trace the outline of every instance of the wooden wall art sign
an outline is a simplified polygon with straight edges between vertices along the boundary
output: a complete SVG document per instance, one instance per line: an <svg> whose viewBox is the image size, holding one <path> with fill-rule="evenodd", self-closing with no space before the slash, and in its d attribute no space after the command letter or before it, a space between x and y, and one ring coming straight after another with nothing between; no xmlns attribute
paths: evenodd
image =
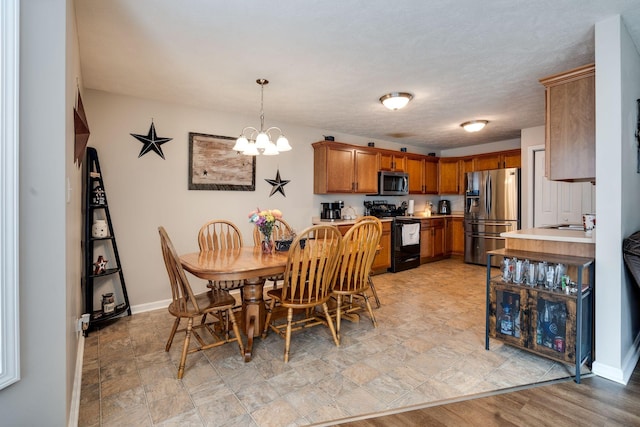
<svg viewBox="0 0 640 427"><path fill-rule="evenodd" d="M79 168L85 155L85 151L90 134L89 128L81 97L79 90L77 91L77 108L74 108L74 131L75 135L74 142L74 161Z"/></svg>
<svg viewBox="0 0 640 427"><path fill-rule="evenodd" d="M247 156L234 151L235 138L224 136L211 135L189 132L189 190L251 191L255 191L255 169L256 161L255 156Z"/></svg>

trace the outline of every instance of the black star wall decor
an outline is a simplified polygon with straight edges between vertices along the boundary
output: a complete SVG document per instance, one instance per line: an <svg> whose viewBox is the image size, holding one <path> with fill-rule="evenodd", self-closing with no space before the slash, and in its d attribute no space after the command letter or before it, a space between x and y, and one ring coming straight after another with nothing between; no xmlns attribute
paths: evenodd
<svg viewBox="0 0 640 427"><path fill-rule="evenodd" d="M156 152L161 158L165 158L160 145L172 140L172 138L168 138L158 137L157 136L154 124L152 119L151 126L147 135L129 134L144 144L140 152L138 158L151 151Z"/></svg>
<svg viewBox="0 0 640 427"><path fill-rule="evenodd" d="M284 186L290 182L290 180L283 180L281 179L279 169L277 171L276 178L274 179L265 179L265 181L272 185L272 189L270 193L270 197L276 193L276 192L280 192L285 198L286 196L284 190Z"/></svg>

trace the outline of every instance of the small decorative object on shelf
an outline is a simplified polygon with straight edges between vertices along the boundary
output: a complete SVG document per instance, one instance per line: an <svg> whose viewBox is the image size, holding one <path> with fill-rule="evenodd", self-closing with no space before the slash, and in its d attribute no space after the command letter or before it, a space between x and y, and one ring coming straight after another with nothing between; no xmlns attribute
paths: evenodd
<svg viewBox="0 0 640 427"><path fill-rule="evenodd" d="M278 209L268 210L261 210L258 208L254 211L250 212L249 217L249 221L258 227L263 236L263 239L261 243L262 252L265 254L271 254L273 251L274 245L271 237L276 219L282 217L282 213Z"/></svg>
<svg viewBox="0 0 640 427"><path fill-rule="evenodd" d="M95 275L102 274L106 271L106 266L108 262L102 255L100 255L97 260L94 264L95 268L94 273Z"/></svg>
<svg viewBox="0 0 640 427"><path fill-rule="evenodd" d="M115 310L115 305L113 293L107 293L102 295L102 305L103 313L105 314L109 314L114 312Z"/></svg>
<svg viewBox="0 0 640 427"><path fill-rule="evenodd" d="M103 205L106 203L105 194L103 187L101 185L97 185L92 191L92 196L91 203L95 205Z"/></svg>
<svg viewBox="0 0 640 427"><path fill-rule="evenodd" d="M92 237L97 238L103 238L108 236L108 228L107 224L105 220L95 220L92 226Z"/></svg>

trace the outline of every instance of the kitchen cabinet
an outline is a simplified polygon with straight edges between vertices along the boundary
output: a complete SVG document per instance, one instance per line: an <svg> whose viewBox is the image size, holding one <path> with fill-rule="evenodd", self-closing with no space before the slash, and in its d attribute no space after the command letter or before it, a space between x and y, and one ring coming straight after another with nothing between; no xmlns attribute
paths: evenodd
<svg viewBox="0 0 640 427"><path fill-rule="evenodd" d="M464 256L464 218L460 217L448 217L446 219L445 255Z"/></svg>
<svg viewBox="0 0 640 427"><path fill-rule="evenodd" d="M460 158L455 157L449 158L440 158L438 167L439 171L439 185L438 194L464 194L466 186L465 177L467 172L515 167L517 168L521 167L521 149L515 149L498 152L485 153L472 156L468 156Z"/></svg>
<svg viewBox="0 0 640 427"><path fill-rule="evenodd" d="M392 247L391 236L391 228L392 222L388 221L382 221L382 234L380 244L380 249L375 258L372 265L372 273L382 273L387 272L387 270L391 265L391 251Z"/></svg>
<svg viewBox="0 0 640 427"><path fill-rule="evenodd" d="M520 148L515 150L510 150L476 155L474 159L474 170L477 171L515 167L517 168L521 167L521 152Z"/></svg>
<svg viewBox="0 0 640 427"><path fill-rule="evenodd" d="M391 231L392 221L382 221L382 233L379 247L380 249L373 261L372 268L372 274L385 273L391 266L391 251L392 247L391 236ZM354 224L340 224L336 226L343 236Z"/></svg>
<svg viewBox="0 0 640 427"><path fill-rule="evenodd" d="M595 274L593 258L550 254L546 253L521 251L509 249L501 249L488 252L487 272L485 349L490 350L490 337L559 362L575 364L576 373L575 382L580 383L580 367L585 363L591 364L593 357L593 299ZM575 293L549 289L542 285L524 285L502 280L501 274L494 277L490 261L493 256L522 260L528 260L532 263L545 262L552 265L564 264L571 278L576 280Z"/></svg>
<svg viewBox="0 0 640 427"><path fill-rule="evenodd" d="M461 194L460 185L462 181L460 178L461 170L460 163L461 163L459 158L439 158L438 173L439 177L438 182L438 194Z"/></svg>
<svg viewBox="0 0 640 427"><path fill-rule="evenodd" d="M438 158L431 156L422 156L416 155L414 156L407 156L406 161L407 167L407 171L409 175L409 194L437 194L438 190Z"/></svg>
<svg viewBox="0 0 640 427"><path fill-rule="evenodd" d="M399 171L403 172L406 171L406 155L399 155L391 153L385 152L380 152L379 159L380 170L391 171Z"/></svg>
<svg viewBox="0 0 640 427"><path fill-rule="evenodd" d="M445 257L445 218L433 218L429 219L421 219L421 246L420 259L421 263L435 261Z"/></svg>
<svg viewBox="0 0 640 427"><path fill-rule="evenodd" d="M314 194L348 193L373 194L377 193L378 152L357 148L344 144L323 142L313 143L314 153Z"/></svg>
<svg viewBox="0 0 640 427"><path fill-rule="evenodd" d="M551 180L578 181L595 181L595 64L590 64L569 71L540 79L540 83L545 86L545 98L546 104L545 127L546 177Z"/></svg>

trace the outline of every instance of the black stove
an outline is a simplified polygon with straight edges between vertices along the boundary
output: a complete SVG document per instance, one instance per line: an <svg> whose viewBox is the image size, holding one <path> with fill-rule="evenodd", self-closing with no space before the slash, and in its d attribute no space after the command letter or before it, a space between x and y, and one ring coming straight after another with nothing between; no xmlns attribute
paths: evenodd
<svg viewBox="0 0 640 427"><path fill-rule="evenodd" d="M407 204L404 201L399 208L395 206L397 205L388 203L384 200L364 201L365 215L371 215L380 218L393 218L391 242L391 266L388 271L397 272L418 267L420 264L420 220L417 218L406 217Z"/></svg>
<svg viewBox="0 0 640 427"><path fill-rule="evenodd" d="M389 203L385 200L377 200L373 201L364 201L365 215L369 215L374 216L378 218L385 218L403 216L405 215L407 207L404 201L400 207L398 207L394 204Z"/></svg>

